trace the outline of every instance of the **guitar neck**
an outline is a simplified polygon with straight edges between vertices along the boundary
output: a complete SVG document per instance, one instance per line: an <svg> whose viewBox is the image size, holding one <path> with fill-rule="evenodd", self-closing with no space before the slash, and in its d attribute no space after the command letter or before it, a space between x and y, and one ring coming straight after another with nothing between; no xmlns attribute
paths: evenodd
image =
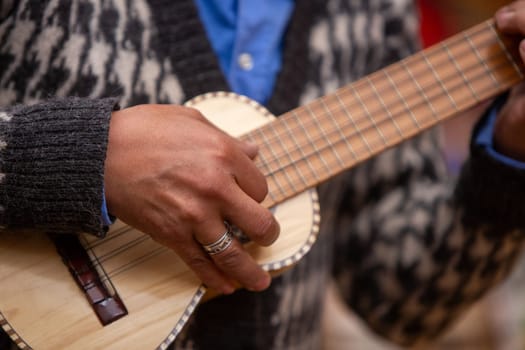
<svg viewBox="0 0 525 350"><path fill-rule="evenodd" d="M439 44L429 48L346 86L327 96L322 97L283 115L275 121L247 134L243 137L259 144L260 148L257 164L267 178L270 193L264 203L269 207L319 184L331 177L377 154L406 140L448 118L506 90L523 79L523 67L516 51L514 40L503 36L498 32L493 21L489 20L454 36Z"/></svg>

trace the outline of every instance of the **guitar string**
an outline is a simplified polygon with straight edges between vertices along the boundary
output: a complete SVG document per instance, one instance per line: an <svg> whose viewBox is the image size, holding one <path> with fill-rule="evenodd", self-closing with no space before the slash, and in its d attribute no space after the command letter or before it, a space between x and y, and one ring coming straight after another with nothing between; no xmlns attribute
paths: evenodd
<svg viewBox="0 0 525 350"><path fill-rule="evenodd" d="M351 132L347 138L350 139L350 143L354 143L353 153L369 153L363 156L372 155L377 152L370 152L370 142L380 140L376 135L375 139L371 138L367 139L365 147L364 136L360 136L358 132ZM320 157L323 151L334 149L334 145L340 144L343 142L347 142L343 139L339 138L334 142L323 147L322 146L321 152L313 152L309 153L307 157L313 157L315 156ZM402 141L409 138L404 136L402 137L396 136L399 133L395 131L387 135L390 141ZM286 169L281 167L282 168L277 168L269 174L265 174L266 176L273 177ZM385 144L379 141L378 145L376 141L373 145L375 149L385 146L392 146L392 144ZM373 126L369 126L366 128L361 130L361 133L366 133L375 127ZM287 164L286 168L297 165L295 164L304 159L300 158L294 163ZM489 87L485 87L484 89L478 89L479 92L492 91L493 89ZM377 124L389 123L393 122L389 119L383 119ZM425 119L419 118L426 124L434 122L425 117ZM323 139L325 137L320 137L316 140ZM355 145L355 144L360 146L358 150ZM297 148L303 148L299 144ZM350 127L350 124L345 125ZM460 101L463 103L464 99Z"/></svg>
<svg viewBox="0 0 525 350"><path fill-rule="evenodd" d="M141 235L141 236L128 240L124 243L117 245L119 246L115 249L106 251L102 254L97 256L101 262L104 262L119 254L121 252L123 253L132 248L142 243L146 240L147 240L149 236L145 235Z"/></svg>
<svg viewBox="0 0 525 350"><path fill-rule="evenodd" d="M438 93L433 96L430 94L424 94L428 98L421 100L422 99L417 99L419 103L410 107L414 109L422 106L422 104L426 105L430 105L432 100L436 101L435 97L441 98L443 95L442 93ZM364 120L368 122L370 118L370 114L365 113L354 118L353 119L353 123L358 124ZM284 136L289 136L273 132L278 136L273 138L269 138L268 146L275 145L274 139L281 138ZM420 95L420 91L416 89L412 94L405 96L404 101L409 100L414 98L414 96ZM353 107L360 107L360 111L362 111L361 104L357 103L353 99L354 104L351 103L345 106L346 109L350 109ZM345 88L335 93L340 97L344 95L346 92ZM468 70L475 69L477 68L476 64L480 62L475 62L474 64L470 63ZM384 90L385 84L376 83L376 87L380 90ZM461 83L458 85L453 85L455 86L449 90L450 92L458 87L462 87L466 84ZM413 86L414 82L410 80L409 75L404 74L404 78L405 77L409 78L407 81ZM308 125L309 120L302 124L307 127L311 127L311 125ZM505 58L504 53L496 56L498 58ZM388 86L386 91L392 91L390 84L386 84ZM453 81L449 75L443 79ZM456 78L459 76L455 73L452 73L452 77ZM326 117L325 113L320 113L319 117ZM484 76L483 73L480 75L476 75L476 79ZM423 90L432 91L427 86ZM387 118L386 121L390 121L396 118ZM412 76L416 76L419 72L415 72ZM377 110L373 110L372 114L377 113ZM432 87L435 83L431 82L430 87ZM266 127L269 128L274 127L274 125L268 126ZM450 63L450 61L445 60L445 63ZM283 155L279 153L279 157L283 157ZM296 151L296 149L292 149L291 152ZM394 113L390 113L394 116L397 115ZM435 64L433 68L438 68ZM399 106L399 98L396 102L397 102ZM319 101L317 100L312 102L314 103ZM295 111L292 111L286 114L289 114ZM326 98L324 99L321 98L320 100L326 100ZM396 105L392 104L395 109ZM265 147L264 143L261 147ZM266 164L267 168L270 164ZM364 81L363 84L368 84ZM401 84L406 82L404 80ZM401 67L395 67L401 69ZM422 78L419 75L418 78ZM341 109L339 107L335 109ZM332 109L331 112L335 112ZM491 44L494 45L493 41ZM377 120L380 121L385 121L383 120ZM326 104L331 104L330 102ZM253 136L252 134L248 136ZM400 85L399 83L396 85ZM405 114L403 111L403 115ZM261 129L265 127L263 126ZM504 62L507 63L509 62ZM344 125L347 126L349 125ZM299 146L302 147L304 146Z"/></svg>
<svg viewBox="0 0 525 350"><path fill-rule="evenodd" d="M131 226L126 225L109 232L107 236L103 239L92 241L86 235L82 235L82 244L86 250L92 254L97 259L91 259L93 266L102 272L100 278L103 283L107 282L111 283L110 278L114 277L140 263L154 257L159 254L170 249L161 245L155 246L155 250L144 253L140 256L126 262L126 264L119 266L110 271L106 271L105 267L102 263L107 263L110 259L118 257L118 255L126 253L131 249L145 243L149 243L153 241L150 236L137 230L141 235L130 240L128 236L126 243L119 244L117 248L112 250L105 250L104 247L116 239L134 230Z"/></svg>
<svg viewBox="0 0 525 350"><path fill-rule="evenodd" d="M167 251L170 251L170 249L162 245L158 245L154 249L149 251L145 253L140 256L128 261L124 264L119 266L108 272L104 278L109 279L113 278L122 274L130 270L134 267L151 259ZM171 253L175 254L174 252Z"/></svg>
<svg viewBox="0 0 525 350"><path fill-rule="evenodd" d="M429 68L434 70L442 67L444 63L448 66L450 64L450 60L446 58L448 56L446 55L443 56L438 56L438 58L446 57L445 58L444 62L437 62L439 64L435 64L430 67L428 66L424 66L423 77L428 76ZM397 83L396 86L400 86L404 83L408 83L413 87L414 82L406 73L400 65L390 67L392 68L396 68L396 70L401 70L404 78L409 78L399 83ZM364 118L353 118L354 122L358 123L364 120L370 120L369 114L364 113ZM353 89L359 89L359 86L356 87L357 83L359 83L362 85L369 85L367 81L363 81L359 80L355 84L351 85ZM343 96L347 91L348 86L346 86L336 92L339 96ZM406 96L405 100L408 100L421 93L419 90L415 90L414 94ZM439 46L433 51L439 51L437 52L439 55L443 54L443 47ZM369 78L374 79L378 74L384 71L380 71L372 74ZM494 42L490 42L484 46L479 46L479 48L482 48L496 44ZM420 79L419 73L421 72L414 71L413 76ZM266 128L270 128L275 127L272 125L267 125L260 128L262 130ZM475 64L480 63L475 61L474 65L470 64L469 69L473 67L476 68ZM355 107L355 105L350 104L346 106L348 108ZM312 101L312 103L315 103L324 99L322 98L315 101ZM437 96L442 98L443 94L442 93L438 93ZM427 98L426 97L425 102L431 99L428 98L429 94L426 94ZM390 84L388 84L390 88L387 88L387 91L392 91ZM446 78L441 80L451 80L450 77L444 77ZM272 138L268 144L274 144L273 140ZM381 86L382 84L376 82L376 86ZM312 126L305 123L301 123L305 126ZM278 136L274 138L276 139L283 136L278 134ZM453 77L457 77L457 74L453 73L452 74ZM504 53L503 56L499 55L496 57L501 57L505 58ZM462 54L462 52L457 52L456 55ZM329 96L325 96L324 100L326 100L326 97L331 97L330 94ZM480 34L486 34L487 32L485 31ZM295 111L292 111L285 114L289 114ZM255 138L257 138L253 135L248 135ZM471 52L473 50L467 50L467 52ZM450 45L447 46L450 48ZM415 106L419 107L420 105ZM463 41L460 43L464 43ZM476 77L479 78L479 76Z"/></svg>
<svg viewBox="0 0 525 350"><path fill-rule="evenodd" d="M108 277L112 277L117 276L112 272L115 270L119 270L129 265L136 265L136 262L141 260L154 252L158 250L166 250L170 249L161 245L156 245L154 250L143 253L143 255L130 261L126 261L126 264L117 267L112 271L106 271L107 266L104 266L103 263L107 263L111 258L115 258L119 254L125 253L121 249L121 245L116 249L108 251L111 252L119 252L109 257L108 256L108 252L101 252L103 245L110 243L111 237L107 237L103 239L95 246L91 246L87 235L81 235L81 242L84 248L96 258L91 261L95 268L102 268L105 277L101 277L101 281L106 281ZM154 242L150 236L137 230L139 237L131 240L134 241L140 240L139 244ZM130 226L127 226L126 231L136 230ZM129 246L129 242L123 245ZM112 231L108 234L111 235ZM120 233L116 234L120 236Z"/></svg>
<svg viewBox="0 0 525 350"><path fill-rule="evenodd" d="M155 245L154 249L142 254L142 255L126 262L126 263L117 267L110 271L106 271L108 263L105 267L102 263L107 263L107 260L103 260L97 254L95 249L87 249L85 237L83 237L83 242L85 249L89 251L92 255L91 262L96 269L101 272L99 278L101 282L105 284L109 282L112 286L111 278L115 277L129 270L135 266L143 262L153 258L164 252L170 249L166 247L161 245ZM142 233L140 233L145 236L144 242L153 241L150 237Z"/></svg>
<svg viewBox="0 0 525 350"><path fill-rule="evenodd" d="M436 96L442 99L443 95L442 93L438 93L437 95L433 96L429 94L426 94L427 98L425 99L418 99L418 103L409 107L413 110L423 106L432 105L432 102L427 102L431 100L437 101ZM395 118L401 114L396 113L389 113L392 114L385 119L380 119L376 120L376 123L381 123L386 121L388 122L392 122L400 117ZM369 114L364 113L364 118L357 117L353 119L353 123L356 124L363 120L369 120L370 118ZM450 93L458 88L466 87L463 81L462 83L460 77L460 83L456 84L452 87L448 89ZM414 90L414 94L408 96L404 99L407 100L415 95L421 94L420 90ZM508 60L502 65L498 65L497 68L501 67L508 68ZM375 85L379 90L383 90L383 84L377 84ZM481 77L483 77L485 72L481 72L483 73L479 75L476 75L476 79L470 79L472 80L476 80ZM322 118L326 118L327 113L320 113L318 116ZM471 68L477 68L477 65L471 65L468 70L470 71ZM351 108L353 104L348 104L345 108ZM401 115L406 115L405 111L402 111ZM372 112L372 114L377 113L377 109ZM331 134L338 131L331 130ZM329 114L335 110L330 109ZM456 74L452 73L453 76L459 76ZM354 137L355 135L349 135L349 137ZM340 109L341 107L340 105L336 110ZM369 132L369 127L365 130ZM361 132L362 134L365 129L362 129ZM450 77L446 77L446 79L450 79ZM329 105L332 103L324 103ZM268 164L265 166L269 167L270 165ZM378 109L383 109L383 106ZM295 151L295 148L290 151ZM391 105L395 108L394 104ZM348 127L348 124L344 125ZM281 133L280 137L283 136ZM289 135L284 135L285 137ZM360 110L362 111L362 107ZM451 108L447 108L448 110ZM316 139L319 140L320 138ZM399 101L396 102L399 103ZM497 55L500 56L502 55ZM454 80L449 80L452 81ZM384 113L379 113L382 114ZM304 146L299 146L302 147ZM281 156L283 155L278 155Z"/></svg>
<svg viewBox="0 0 525 350"><path fill-rule="evenodd" d="M353 148L356 153L360 152L361 154L358 159L355 159L355 162L345 167L345 168L357 163L366 159L370 156L374 156L366 151L367 149L362 142L356 147ZM287 169L277 169L277 171L268 176L275 178L281 171L285 171ZM392 137L397 134L395 130L389 133L385 133L385 136ZM328 164L334 167L331 169L338 169L339 164ZM339 144L345 141L341 139L334 143ZM378 147L383 147L383 144L377 143ZM282 199L274 199L275 203ZM307 187L312 187L316 184L314 183ZM288 190L283 185L282 184L283 190ZM288 167L295 165L293 164L289 164ZM330 147L328 146L323 149L325 150ZM336 171L332 171L332 173L336 174ZM376 143L373 143L374 147L376 146ZM389 145L388 148L392 146L393 145ZM314 153L309 156L315 155ZM377 139L376 141L380 142ZM358 136L353 135L356 137ZM343 170L345 169L340 169Z"/></svg>
<svg viewBox="0 0 525 350"><path fill-rule="evenodd" d="M359 88L358 84L368 85L367 82L363 81L364 79L360 80L359 80L353 83L353 87L357 86L356 89ZM428 67L424 67L424 70L426 70L422 73L428 74ZM437 53L439 54L439 58L443 57L441 54L440 49ZM398 66L397 66L396 68L402 68ZM487 33L485 32L481 33L483 34ZM314 103L317 101L311 101ZM462 45L462 49L464 46L465 45ZM341 88L344 89L345 89L345 87ZM411 82L410 80L409 78L409 82ZM265 126L261 127L264 128ZM464 43L462 42L461 42L462 44ZM444 60L447 61L448 61L449 60ZM436 66L438 65L433 65ZM437 51L436 49L435 51ZM439 63L441 63L440 61ZM449 62L445 62L447 63ZM386 68L388 68L387 66Z"/></svg>
<svg viewBox="0 0 525 350"><path fill-rule="evenodd" d="M161 251L158 251L157 253L155 249L153 252L151 252L146 254L141 257L135 259L135 261L141 261L146 258L152 254L156 255L162 253L160 252L169 248L164 249L160 248ZM108 274L108 276L113 277L117 275L117 271L119 271L123 269L126 269L126 266L130 265L134 261L132 261L127 264L123 266L116 269ZM128 250L127 248L122 249L122 247L113 251L112 250L113 255L118 255L119 251L124 252ZM328 108L329 112L320 114L319 117L325 117L333 111L334 110L329 109ZM388 122L386 121L391 121L392 118L385 118L387 119L383 119L379 120L379 123ZM352 134L347 137L349 138L353 138L357 137L355 133L352 133ZM436 53L442 53L441 50L436 50L442 47L438 46L435 51L439 51ZM365 118L361 119L357 118L354 122L358 122L361 120L367 119ZM282 167L278 169L276 170L278 171L282 171L285 169ZM430 68L434 67L435 68L440 67L433 64ZM328 139L329 144L327 147L330 148L330 142ZM315 152L314 155L316 154L320 154L320 152ZM376 84L378 89L382 88ZM349 108L352 106L350 105L349 105L345 108ZM493 44L494 43L488 43L489 46ZM450 47L450 43L448 46L444 46L446 49L446 47ZM397 66L394 68L398 68L400 69L402 68ZM460 83L460 87L465 85ZM326 135L322 135L322 137L326 138ZM267 144L269 145L273 142L271 141ZM274 174L275 173L269 173L270 176ZM368 126L366 130L367 130L371 129ZM333 132L329 132L327 135L331 134ZM403 77L405 77L405 73L403 73ZM438 94L438 96L441 95L441 96L444 94ZM144 238L141 242L145 241ZM482 48L479 46L478 44L478 48ZM442 56L438 56L439 59ZM427 100L429 99L433 99L431 98L427 98ZM423 104L426 101L422 101ZM414 109L414 106L410 108ZM274 138L278 140L278 137ZM468 50L469 52L472 50ZM341 106L337 108L341 108ZM484 32L480 33L483 34ZM323 101L326 100L325 98ZM323 150L327 148L322 148L324 149ZM310 157L311 155L307 156ZM458 55L458 53L455 54ZM410 81L410 80L411 79L407 80ZM365 82L362 83L365 84ZM427 97L429 97L428 94ZM130 243L126 244L129 245L129 244ZM478 63L480 62L475 62ZM424 68L427 69L429 68ZM453 89L448 89L451 90Z"/></svg>
<svg viewBox="0 0 525 350"><path fill-rule="evenodd" d="M346 136L348 138L354 138L371 130L384 123L387 123L392 126L401 116L406 115L406 108L401 106L402 102L397 101L397 105L392 107L400 109L400 111L395 113L389 112L387 118L374 119L375 125L368 124L365 128L359 129L360 132L351 133ZM338 113L344 109L355 107L361 107L361 103L355 103L354 105L350 104L346 106L340 104L336 107L317 114L318 119L322 119ZM368 122L370 118L368 113L365 112L352 119L352 121L345 119L345 124L338 123L343 128L351 127L364 121ZM326 139L326 136L330 137L340 131L337 129L331 129L328 133L322 134L318 134L316 138L307 138L306 141L311 142L317 142L322 139ZM432 110L431 103L424 99L419 99L418 103L410 105L410 109L415 110L422 107L427 107ZM296 148L288 149L283 149L284 152L276 155L281 158L285 156L285 153L293 153L306 146L298 144ZM283 168L281 166L273 167L272 166L276 159L272 159L266 163L266 167L270 167L274 170L265 175L270 175ZM384 109L380 102L377 103L378 108L370 112L372 114L385 114ZM464 83L460 81L459 83L449 88L449 93L457 89L466 87ZM426 96L431 100L437 101L436 97L443 97L443 94L439 93L433 96L428 94ZM495 68L508 68L507 62L504 62ZM397 134L403 139L405 137L397 127ZM279 137L286 137L290 136L286 132L279 134ZM383 144L387 144L386 137L379 137L383 140ZM475 77L477 78L484 77L484 72L483 72ZM276 143L269 143L264 145L266 147L270 147ZM465 99L470 100L472 98L467 97L460 101L463 105ZM427 119L419 118L421 122L427 122ZM328 106L334 106L330 103L323 103ZM436 120L435 113L431 111L431 113ZM416 91L412 96L420 94ZM444 107L448 111L452 110L448 107ZM362 113L364 108L359 108ZM304 113L306 112L294 113L297 114ZM444 117L439 117L438 121ZM340 137L335 140L340 141ZM309 155L317 154L316 152ZM355 113L354 116L360 113ZM327 148L324 146L323 150ZM364 139L362 141L366 143Z"/></svg>
<svg viewBox="0 0 525 350"><path fill-rule="evenodd" d="M100 262L106 262L120 253L123 253L139 245L149 239L149 236L137 231L141 233L135 237L125 237L125 242L115 243L119 246L115 249L109 250L104 249L104 245L106 245L110 243L114 243L114 239L119 237L114 237L114 235L110 234L103 239L102 240L98 240L97 244L92 244L87 237L83 236L84 240L82 244L86 250L99 251L96 255ZM136 230L133 227L129 226L125 230L127 234L130 231ZM122 233L115 234L120 237Z"/></svg>
<svg viewBox="0 0 525 350"><path fill-rule="evenodd" d="M359 141L358 145L361 146L359 150L360 152L364 149L363 142L367 142L367 138L360 135L361 137L356 136L356 133L349 135L349 137L354 145L354 149L356 140ZM336 144L339 144L339 147L335 149L329 144L323 148L323 151L326 151L326 147L327 148L332 151L339 152L343 153L340 146L341 142L347 142L344 140L338 139ZM402 141L403 137L396 136L396 133L391 133L388 135L390 141ZM296 174L300 177L304 177L304 174L301 174L301 168L296 165L298 164L288 164L289 167L291 165L295 166ZM463 105L465 102L471 100L467 97L463 97L459 102ZM321 152L314 152L308 156L314 156L319 157L321 156ZM371 126L365 129L361 130L362 133L368 133L372 127ZM346 147L342 150L347 153L350 152L355 153L356 149L351 150L349 151ZM428 118L424 118L426 119L421 119L425 124L429 122L432 123ZM483 90L483 92L488 91L494 90L486 87ZM370 142L372 140L377 141L377 136L370 138ZM368 152L370 153L370 146L367 144ZM282 168L276 170L276 172L282 171ZM274 181L278 181L280 178L274 178ZM392 143L385 145L391 147ZM315 177L319 177L315 172L314 174ZM374 148L378 145L374 142ZM515 78L513 82L518 82ZM478 88L481 93L482 89ZM389 123L391 120L386 119ZM391 126L390 122L387 126ZM411 130L415 131L416 129L414 128ZM284 185L280 185L281 189ZM298 162L302 160L304 159L299 159ZM302 179L303 183L306 180ZM381 123L386 121L382 120ZM440 118L444 120L444 117ZM380 144L378 147L382 147ZM360 134L359 130L357 133ZM414 136L413 134L409 136ZM411 107L414 109L414 106ZM355 159L355 155L353 158Z"/></svg>

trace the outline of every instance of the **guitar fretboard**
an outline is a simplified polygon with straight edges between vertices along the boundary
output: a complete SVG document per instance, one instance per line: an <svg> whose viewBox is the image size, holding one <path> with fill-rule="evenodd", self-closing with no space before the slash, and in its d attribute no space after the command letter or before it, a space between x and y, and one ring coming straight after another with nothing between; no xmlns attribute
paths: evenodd
<svg viewBox="0 0 525 350"><path fill-rule="evenodd" d="M329 95L286 113L274 121L242 137L259 144L260 150L257 165L267 177L269 194L264 204L270 207L292 196L317 185L340 172L410 138L444 120L506 90L523 79L523 68L514 49L514 40L502 36L495 27L494 21L490 20L452 37L447 40L344 87Z"/></svg>

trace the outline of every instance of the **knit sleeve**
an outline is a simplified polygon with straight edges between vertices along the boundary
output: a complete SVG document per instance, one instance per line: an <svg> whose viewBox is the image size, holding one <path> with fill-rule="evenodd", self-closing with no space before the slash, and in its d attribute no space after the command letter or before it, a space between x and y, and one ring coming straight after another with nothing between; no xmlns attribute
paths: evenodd
<svg viewBox="0 0 525 350"><path fill-rule="evenodd" d="M49 101L27 106L21 105L0 109L0 224L4 230L26 229L59 232L85 232L101 236L105 233L101 218L103 179L110 115L116 104L116 99L87 99L69 98Z"/></svg>

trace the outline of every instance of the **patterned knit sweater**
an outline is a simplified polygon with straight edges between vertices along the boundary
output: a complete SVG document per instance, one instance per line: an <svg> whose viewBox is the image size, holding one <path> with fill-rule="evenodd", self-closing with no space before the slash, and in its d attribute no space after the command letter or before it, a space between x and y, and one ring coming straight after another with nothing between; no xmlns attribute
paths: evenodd
<svg viewBox="0 0 525 350"><path fill-rule="evenodd" d="M175 349L319 349L320 345L320 318L326 283L334 277L347 304L376 332L403 345L437 337L459 315L507 275L523 246L525 174L495 162L475 145L457 183L449 182L439 148L436 129L417 137L334 178L321 187L322 232L312 251L295 267L273 281L271 288L259 294L243 291L202 304L174 344ZM144 103L180 103L206 91L229 90L191 0L0 0L0 223L4 230L29 229L36 231L83 232L104 235L101 217L103 174L109 120L113 109ZM417 49L417 22L414 4L408 0L297 0L285 41L283 66L267 108L277 115L402 58Z"/></svg>

